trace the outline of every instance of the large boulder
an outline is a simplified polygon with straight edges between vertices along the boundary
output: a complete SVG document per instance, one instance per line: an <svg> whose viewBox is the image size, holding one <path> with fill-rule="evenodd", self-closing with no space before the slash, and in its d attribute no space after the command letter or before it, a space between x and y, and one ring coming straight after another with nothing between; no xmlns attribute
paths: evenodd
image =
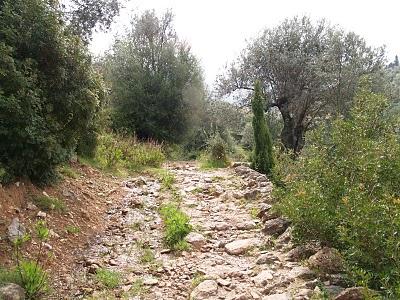
<svg viewBox="0 0 400 300"><path fill-rule="evenodd" d="M263 233L265 234L277 236L285 232L288 227L290 224L291 223L287 220L283 218L276 218L274 219L273 219L266 221L263 229Z"/></svg>
<svg viewBox="0 0 400 300"><path fill-rule="evenodd" d="M9 283L1 287L0 288L0 299L3 300L24 300L25 298L25 291L23 288L16 284L12 283Z"/></svg>
<svg viewBox="0 0 400 300"><path fill-rule="evenodd" d="M218 285L216 281L212 280L206 280L202 282L191 292L190 298L192 300L206 300L211 298L217 296L218 290Z"/></svg>
<svg viewBox="0 0 400 300"><path fill-rule="evenodd" d="M15 219L14 217L11 223L8 227L8 239L13 243L19 238L20 238L24 235L26 231L24 226L20 223L19 219L16 217Z"/></svg>
<svg viewBox="0 0 400 300"><path fill-rule="evenodd" d="M340 273L343 269L343 259L338 251L338 250L328 247L324 247L315 254L310 257L308 261L310 267L324 273Z"/></svg>
<svg viewBox="0 0 400 300"><path fill-rule="evenodd" d="M307 245L300 245L296 247L289 251L286 255L286 260L289 261L300 261L308 258L313 255L317 252L317 250L316 246L309 244L305 244Z"/></svg>

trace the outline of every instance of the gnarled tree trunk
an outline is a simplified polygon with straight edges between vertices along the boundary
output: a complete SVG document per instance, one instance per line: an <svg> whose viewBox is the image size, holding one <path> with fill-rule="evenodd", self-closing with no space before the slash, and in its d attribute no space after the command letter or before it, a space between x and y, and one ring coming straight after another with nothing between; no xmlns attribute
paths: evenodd
<svg viewBox="0 0 400 300"><path fill-rule="evenodd" d="M296 120L290 112L288 102L286 98L282 98L278 100L277 106L281 114L283 121L283 128L281 134L281 141L284 147L291 150L296 154L300 152L304 145L305 139L305 128L302 123L302 117L301 120Z"/></svg>

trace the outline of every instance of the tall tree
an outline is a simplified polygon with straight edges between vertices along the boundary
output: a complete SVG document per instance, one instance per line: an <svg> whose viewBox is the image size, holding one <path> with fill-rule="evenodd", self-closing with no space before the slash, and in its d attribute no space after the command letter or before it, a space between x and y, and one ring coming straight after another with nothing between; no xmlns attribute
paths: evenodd
<svg viewBox="0 0 400 300"><path fill-rule="evenodd" d="M95 29L105 30L109 29L115 16L118 16L121 6L121 0L60 0L64 17L75 34L80 35L85 42L89 42ZM59 0L47 0L57 4Z"/></svg>
<svg viewBox="0 0 400 300"><path fill-rule="evenodd" d="M0 165L10 176L25 176L40 182L51 180L56 165L66 160L75 149L76 143L91 121L102 94L102 83L92 68L90 56L78 37L72 34L63 23L59 13L44 0L4 0L0 7Z"/></svg>
<svg viewBox="0 0 400 300"><path fill-rule="evenodd" d="M257 80L255 84L253 97L252 102L253 120L252 122L254 134L254 142L255 144L253 156L252 163L253 168L258 171L265 174L270 174L273 167L272 140L265 118L264 111L263 99L260 81Z"/></svg>
<svg viewBox="0 0 400 300"><path fill-rule="evenodd" d="M252 90L252 83L257 79L261 80L263 90L268 100L266 110L277 106L282 117L283 127L281 134L281 140L284 146L297 152L303 147L305 132L313 126L320 118L330 114L347 114L360 76L368 74L378 74L382 68L384 54L383 49L373 49L367 46L364 40L352 32L347 33L328 24L323 20L313 23L308 17L287 19L274 29L267 29L258 37L250 42L242 54L218 80L218 87L221 94L226 94L238 90ZM246 98L245 103L250 99Z"/></svg>
<svg viewBox="0 0 400 300"><path fill-rule="evenodd" d="M112 87L111 99L113 111L113 123L115 128L124 128L137 135L141 138L151 138L176 142L183 137L192 118L190 115L196 115L196 110L202 106L197 104L204 99L203 79L197 60L191 53L189 46L179 40L172 25L173 15L169 12L165 13L162 17L158 17L154 11L146 11L141 15L135 16L132 21L132 27L123 37L119 38L113 47L112 52L105 58L106 76Z"/></svg>

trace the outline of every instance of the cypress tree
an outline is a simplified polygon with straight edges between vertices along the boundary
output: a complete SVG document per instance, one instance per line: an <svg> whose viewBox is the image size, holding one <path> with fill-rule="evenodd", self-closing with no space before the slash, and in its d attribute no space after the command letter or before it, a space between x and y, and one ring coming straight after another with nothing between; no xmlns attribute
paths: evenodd
<svg viewBox="0 0 400 300"><path fill-rule="evenodd" d="M269 129L267 125L264 113L263 101L263 97L261 89L261 85L259 81L256 81L255 85L254 94L252 101L253 120L252 121L253 128L255 141L255 147L252 160L252 167L256 170L262 173L266 174L270 174L273 167L272 145L272 141Z"/></svg>

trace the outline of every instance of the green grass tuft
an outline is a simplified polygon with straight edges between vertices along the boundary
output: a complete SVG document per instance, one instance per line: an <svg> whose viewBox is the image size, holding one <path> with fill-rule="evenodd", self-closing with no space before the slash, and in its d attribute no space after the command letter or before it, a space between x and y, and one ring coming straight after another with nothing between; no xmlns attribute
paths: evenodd
<svg viewBox="0 0 400 300"><path fill-rule="evenodd" d="M79 227L72 225L68 225L66 228L66 232L70 234L77 234L81 232L81 229Z"/></svg>
<svg viewBox="0 0 400 300"><path fill-rule="evenodd" d="M64 176L75 179L79 177L79 175L71 166L67 165L62 165L64 166L59 167L59 172Z"/></svg>
<svg viewBox="0 0 400 300"><path fill-rule="evenodd" d="M162 218L164 222L165 235L164 239L167 246L175 250L187 250L187 245L184 241L184 237L192 231L192 227L189 223L190 220L188 216L183 212L173 203L169 203L162 206L160 212Z"/></svg>
<svg viewBox="0 0 400 300"><path fill-rule="evenodd" d="M66 210L66 206L64 202L55 197L51 197L44 195L37 195L32 198L33 203L42 210L47 211L56 210L54 211L61 212L65 212Z"/></svg>
<svg viewBox="0 0 400 300"><path fill-rule="evenodd" d="M99 268L96 272L95 279L96 277L97 282L106 288L111 289L118 287L120 285L121 277L120 273L103 268Z"/></svg>

